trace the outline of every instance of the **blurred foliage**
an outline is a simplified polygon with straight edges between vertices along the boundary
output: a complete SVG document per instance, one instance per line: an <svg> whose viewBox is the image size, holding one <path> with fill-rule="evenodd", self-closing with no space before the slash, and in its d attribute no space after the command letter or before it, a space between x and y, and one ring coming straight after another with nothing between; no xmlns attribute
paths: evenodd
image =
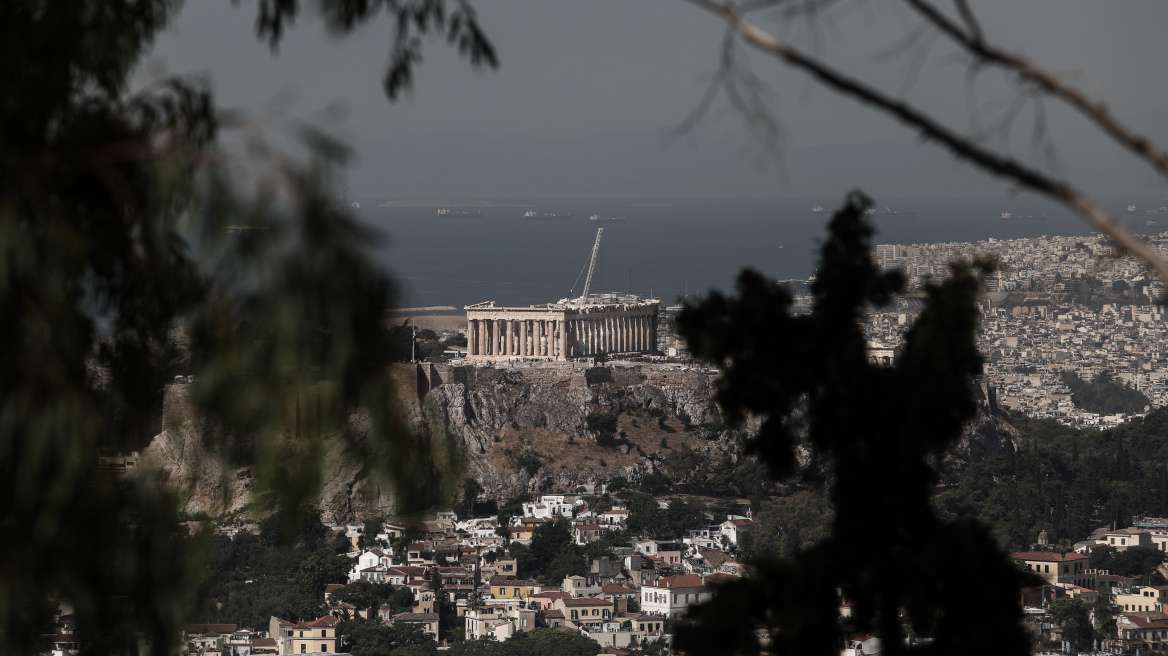
<svg viewBox="0 0 1168 656"><path fill-rule="evenodd" d="M791 291L748 269L739 276L736 298L713 292L697 305L687 306L676 322L694 354L723 368L717 396L730 424L741 424L748 415L762 419L758 434L748 447L780 478L798 467L797 450L806 449L804 479L825 481L834 514L828 535L789 558L760 558L755 577L725 584L712 601L690 610L695 623L678 625L676 647L690 654L760 653L759 633L769 635L768 653L837 656L847 634L868 633L881 637L885 654L1026 654L1029 649L1016 596L1025 576L995 544L986 527L971 519L940 520L932 506L932 489L941 476L935 465L976 411L971 379L982 370L973 335L984 263L955 264L948 280L927 287L925 305L894 367L869 364L861 321L867 308L885 306L904 285L899 272L880 273L870 256L872 229L863 218L871 200L855 192L831 220L812 288L814 303L811 314L793 315ZM854 601L852 618L839 617L839 594ZM931 637L928 645L908 645L909 636Z"/></svg>
<svg viewBox="0 0 1168 656"><path fill-rule="evenodd" d="M374 476L394 476L419 502L443 493L427 446L407 440L389 412L388 350L380 320L393 299L393 286L368 257L376 238L334 204L335 170L347 158L346 148L312 125L217 112L206 80L169 77L131 93L128 77L181 6L178 0L110 0L102 2L7 0L0 4L0 294L0 571L0 653L28 653L40 632L54 620L57 598L73 602L73 626L85 653L167 652L193 609L196 582L212 542L209 535L187 540L174 503L148 475L127 478L98 465L97 454L142 448L158 431L164 385L176 373L197 376L190 396L223 428L215 456L253 464L256 497L268 508L302 506L316 494L323 438L339 434ZM323 0L315 5L335 32L345 35L384 14L390 18L390 64L383 84L391 98L408 89L425 34L443 37L474 65L496 65L495 54L464 1L448 10L442 0ZM259 0L257 33L274 47L300 10L295 0ZM285 513L286 534L296 530L296 513ZM363 408L360 430L352 430L353 410Z"/></svg>
<svg viewBox="0 0 1168 656"><path fill-rule="evenodd" d="M275 513L261 522L258 536L242 529L232 537L222 535L215 537L210 549L204 570L194 579L195 603L190 613L192 621L215 623L235 623L256 628L266 626L271 616L293 621L312 620L324 615L323 593L326 585L345 582L353 562L345 555L349 544L342 535L336 537L320 522L319 514L309 507L298 512L295 522L288 521L282 512ZM285 531L289 523L298 526L295 534Z"/></svg>

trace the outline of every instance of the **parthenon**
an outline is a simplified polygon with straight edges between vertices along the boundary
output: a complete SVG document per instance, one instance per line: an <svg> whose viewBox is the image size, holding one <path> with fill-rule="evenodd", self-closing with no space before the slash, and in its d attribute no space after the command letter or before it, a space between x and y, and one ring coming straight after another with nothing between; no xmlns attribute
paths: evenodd
<svg viewBox="0 0 1168 656"><path fill-rule="evenodd" d="M577 305L570 302L534 305L527 307L496 307L493 301L466 306L468 325L468 357L481 359L532 358L555 360L619 353L655 353L657 349L657 322L659 303L656 299L623 298L615 302L585 303Z"/></svg>

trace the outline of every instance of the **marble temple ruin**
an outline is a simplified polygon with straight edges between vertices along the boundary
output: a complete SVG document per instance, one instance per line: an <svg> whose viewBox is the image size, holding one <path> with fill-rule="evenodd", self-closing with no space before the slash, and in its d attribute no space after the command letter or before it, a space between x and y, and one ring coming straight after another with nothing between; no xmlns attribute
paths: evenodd
<svg viewBox="0 0 1168 656"><path fill-rule="evenodd" d="M468 357L482 359L532 358L556 360L612 354L657 353L657 336L658 300L625 297L594 300L587 302L566 301L522 307L497 307L493 301L466 306L468 326Z"/></svg>

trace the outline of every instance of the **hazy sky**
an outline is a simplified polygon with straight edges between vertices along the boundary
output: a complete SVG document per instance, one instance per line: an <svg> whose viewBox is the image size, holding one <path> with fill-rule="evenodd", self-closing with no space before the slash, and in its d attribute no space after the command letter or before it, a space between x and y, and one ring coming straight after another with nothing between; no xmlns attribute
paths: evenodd
<svg viewBox="0 0 1168 656"><path fill-rule="evenodd" d="M677 125L697 104L717 65L723 29L717 18L681 0L495 0L474 3L500 57L500 70L474 71L440 40L428 41L412 97L391 105L383 95L380 82L387 58L390 23L385 18L346 38L333 38L312 14L311 5L275 54L253 37L254 1L189 0L179 19L159 42L152 57L175 73L208 72L213 79L220 106L253 108L283 91L296 93L295 112L306 115L338 101L349 109L339 132L358 147L372 140L467 130L491 137L522 135L561 139ZM1075 78L1107 101L1117 113L1161 139L1166 136L1168 15L1162 0L1099 2L1095 0L976 1L983 28L995 41ZM758 21L807 48L814 48L892 93L914 81L909 98L967 128L969 124L962 65L937 46L923 56L878 61L878 54L893 47L919 23L891 0L843 3L834 13L812 25ZM863 107L807 82L807 78L755 54L752 69L767 83L791 149L822 144L914 140L913 135ZM979 117L988 118L1005 111L1012 93L999 76L986 76L978 87ZM1087 153L1097 146L1080 122L1056 110L1049 113L1048 129L1063 144L1083 138ZM736 122L717 110L703 130L750 141ZM1023 111L1014 148L1029 146L1028 113ZM908 61L920 61L919 73Z"/></svg>

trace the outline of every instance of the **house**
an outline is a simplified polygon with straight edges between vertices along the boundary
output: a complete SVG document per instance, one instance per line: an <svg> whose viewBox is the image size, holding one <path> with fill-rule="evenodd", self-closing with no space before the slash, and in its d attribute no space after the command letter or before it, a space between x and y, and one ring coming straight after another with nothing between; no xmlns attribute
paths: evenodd
<svg viewBox="0 0 1168 656"><path fill-rule="evenodd" d="M337 627L343 620L332 615L328 615L309 622L293 623L271 616L269 627L269 637L276 639L280 654L318 653L338 653L339 637L337 633Z"/></svg>
<svg viewBox="0 0 1168 656"><path fill-rule="evenodd" d="M429 580L431 570L427 567L409 566L390 567L386 572L386 576L385 581L395 586L399 586L406 585L413 581L420 580Z"/></svg>
<svg viewBox="0 0 1168 656"><path fill-rule="evenodd" d="M565 618L563 612L557 609L551 609L543 612L542 617L544 623L550 628L557 628L565 625Z"/></svg>
<svg viewBox="0 0 1168 656"><path fill-rule="evenodd" d="M629 614L624 618L629 620L636 629L644 635L647 635L663 631L664 623L664 618L657 616L645 614Z"/></svg>
<svg viewBox="0 0 1168 656"><path fill-rule="evenodd" d="M505 615L506 607L497 605L483 607L477 610L467 610L465 614L465 634L467 641L491 636L497 641L504 641L514 633L514 626Z"/></svg>
<svg viewBox="0 0 1168 656"><path fill-rule="evenodd" d="M200 624L188 624L185 628L185 642L190 653L213 651L218 652L222 651L228 640L237 628L237 624L225 624L204 623Z"/></svg>
<svg viewBox="0 0 1168 656"><path fill-rule="evenodd" d="M432 551L426 543L410 543L407 548L407 564L411 566L422 566L434 564Z"/></svg>
<svg viewBox="0 0 1168 656"><path fill-rule="evenodd" d="M846 646L841 652L841 656L870 656L878 654L882 654L882 645L880 639L869 635L855 635L848 638L845 642Z"/></svg>
<svg viewBox="0 0 1168 656"><path fill-rule="evenodd" d="M501 578L492 578L489 583L492 597L496 599L525 599L533 594L541 592L543 588L542 584L532 580L524 580Z"/></svg>
<svg viewBox="0 0 1168 656"><path fill-rule="evenodd" d="M749 531L756 521L736 516L732 516L720 525L721 531L721 535L725 536L730 544L737 545L742 534Z"/></svg>
<svg viewBox="0 0 1168 656"><path fill-rule="evenodd" d="M381 558L383 554L380 549L364 551L358 556L354 565L349 574L349 582L353 582L363 578L362 573L365 569L382 567Z"/></svg>
<svg viewBox="0 0 1168 656"><path fill-rule="evenodd" d="M375 566L362 569L359 573L359 578L370 582L371 583L383 583L387 582L389 569L387 568L379 566Z"/></svg>
<svg viewBox="0 0 1168 656"><path fill-rule="evenodd" d="M511 536L513 540L520 541L530 541L536 528L543 524L552 521L548 519L538 519L525 517L519 519L518 524L511 528Z"/></svg>
<svg viewBox="0 0 1168 656"><path fill-rule="evenodd" d="M629 582L629 578L624 574L621 561L616 559L604 556L599 558L592 559L589 564L588 581L590 585L603 585L613 583L624 585Z"/></svg>
<svg viewBox="0 0 1168 656"><path fill-rule="evenodd" d="M501 605L491 605L476 610L468 610L465 614L466 619L465 630L467 639L483 638L489 635L500 641L505 640L516 632L524 632L534 630L536 622L536 611L528 609L511 608Z"/></svg>
<svg viewBox="0 0 1168 656"><path fill-rule="evenodd" d="M473 573L468 573L464 567L438 567L438 573L444 590L455 592L469 592L474 590L475 586L475 577Z"/></svg>
<svg viewBox="0 0 1168 656"><path fill-rule="evenodd" d="M571 598L565 599L561 598L554 601L553 608L561 611L567 621L574 623L578 626L597 623L610 619L613 615L614 606L612 602L597 598Z"/></svg>
<svg viewBox="0 0 1168 656"><path fill-rule="evenodd" d="M630 599L634 600L638 598L639 591L625 587L618 584L607 584L602 587L600 597L614 602L614 612L618 613L626 613L628 609L628 603Z"/></svg>
<svg viewBox="0 0 1168 656"><path fill-rule="evenodd" d="M563 591L550 591L548 592L542 592L530 595L527 599L528 607L534 610L542 610L546 611L553 607L555 601L559 599L568 599L572 598L571 594Z"/></svg>
<svg viewBox="0 0 1168 656"><path fill-rule="evenodd" d="M694 575L677 575L661 578L651 584L642 587L640 594L640 607L643 613L668 617L678 617L684 615L689 605L708 601L714 594L704 583L701 577Z"/></svg>
<svg viewBox="0 0 1168 656"><path fill-rule="evenodd" d="M1161 612L1129 612L1120 614L1116 620L1118 644L1112 646L1111 651L1123 653L1134 654L1138 650L1144 652L1159 650L1164 650L1168 645L1168 615Z"/></svg>
<svg viewBox="0 0 1168 656"><path fill-rule="evenodd" d="M583 545L600 539L606 530L605 526L597 524L576 525L573 530L573 536L576 544Z"/></svg>
<svg viewBox="0 0 1168 656"><path fill-rule="evenodd" d="M77 635L72 633L55 633L47 636L48 641L51 645L50 656L76 656L80 651L79 639Z"/></svg>
<svg viewBox="0 0 1168 656"><path fill-rule="evenodd" d="M324 595L324 600L327 604L332 593L333 593L344 588L346 584L329 584L325 586Z"/></svg>
<svg viewBox="0 0 1168 656"><path fill-rule="evenodd" d="M487 568L493 568L494 573L493 577L506 578L515 578L517 571L517 560L513 558L499 558L491 565L485 565L482 570L485 572Z"/></svg>
<svg viewBox="0 0 1168 656"><path fill-rule="evenodd" d="M273 638L253 638L251 642L251 654L275 655L279 653L277 640Z"/></svg>
<svg viewBox="0 0 1168 656"><path fill-rule="evenodd" d="M1116 594L1115 599L1115 604L1121 611L1140 612L1164 612L1164 606L1168 606L1168 585L1146 587L1138 587L1128 594Z"/></svg>
<svg viewBox="0 0 1168 656"><path fill-rule="evenodd" d="M582 634L596 642L604 649L625 649L636 647L642 636L640 632L631 627L623 626L624 620L619 617L608 621L589 625L581 629Z"/></svg>
<svg viewBox="0 0 1168 656"><path fill-rule="evenodd" d="M1099 543L1114 548L1118 551L1124 551L1129 548L1134 547L1155 547L1153 540L1153 531L1146 529L1126 528L1112 531L1105 534Z"/></svg>
<svg viewBox="0 0 1168 656"><path fill-rule="evenodd" d="M436 613L402 613L392 617L389 624L416 624L422 627L423 633L427 636L437 641L439 633L439 615Z"/></svg>
<svg viewBox="0 0 1168 656"><path fill-rule="evenodd" d="M1091 589L1098 589L1097 572L1090 569L1090 556L1071 552L1065 554L1045 551L1014 552L1010 557L1018 561L1027 569L1037 574L1051 584L1068 583Z"/></svg>
<svg viewBox="0 0 1168 656"><path fill-rule="evenodd" d="M625 526L630 513L628 509L624 508L614 508L599 515L599 523L611 526Z"/></svg>
<svg viewBox="0 0 1168 656"><path fill-rule="evenodd" d="M552 519L561 517L572 518L574 504L567 502L566 497L562 495L543 495L538 502L522 503L524 516L529 518Z"/></svg>

